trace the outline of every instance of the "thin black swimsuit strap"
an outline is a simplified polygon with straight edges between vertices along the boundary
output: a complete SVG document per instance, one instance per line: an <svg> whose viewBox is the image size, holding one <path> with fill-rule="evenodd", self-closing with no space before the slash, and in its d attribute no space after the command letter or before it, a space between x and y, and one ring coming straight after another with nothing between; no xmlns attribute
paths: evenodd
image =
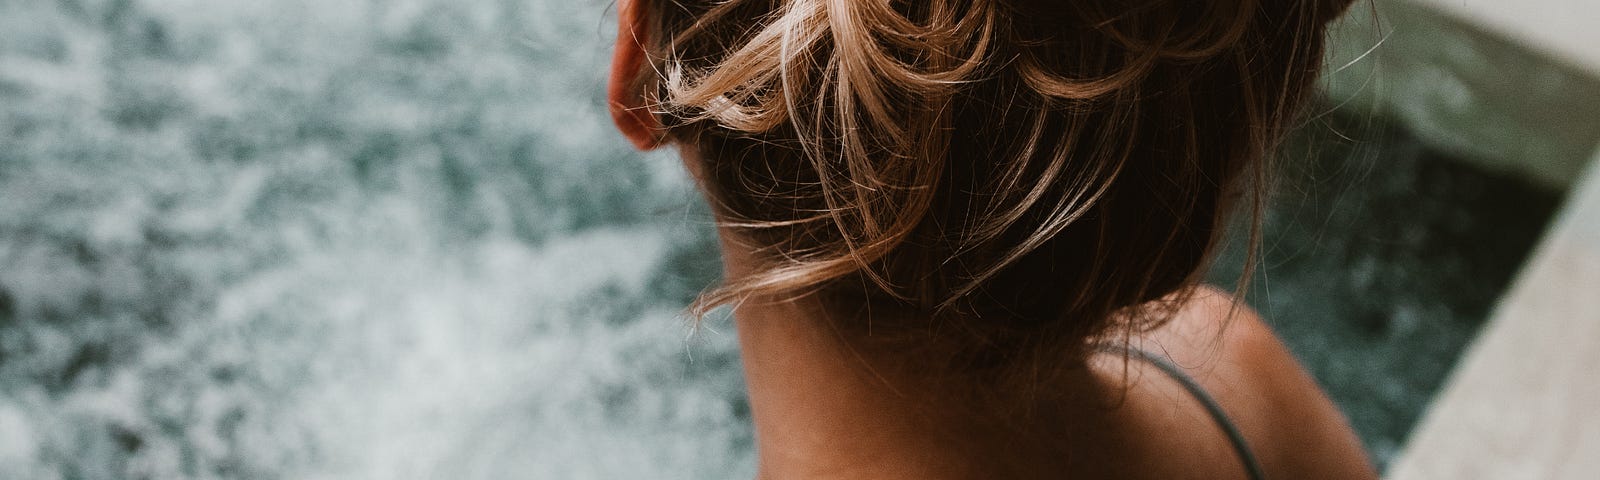
<svg viewBox="0 0 1600 480"><path fill-rule="evenodd" d="M1249 478L1253 480L1262 480L1266 478L1250 448L1247 441L1215 399L1211 396L1193 379L1164 357L1136 348L1130 348L1118 345L1099 345L1100 349L1109 353L1122 354L1141 359L1157 367L1169 376L1176 380L1194 397L1204 406L1212 418L1226 434L1247 471Z"/></svg>

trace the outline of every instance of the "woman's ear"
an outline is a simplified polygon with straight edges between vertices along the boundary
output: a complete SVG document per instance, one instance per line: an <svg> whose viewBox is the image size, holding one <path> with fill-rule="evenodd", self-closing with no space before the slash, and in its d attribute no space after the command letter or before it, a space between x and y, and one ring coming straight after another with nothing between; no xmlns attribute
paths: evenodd
<svg viewBox="0 0 1600 480"><path fill-rule="evenodd" d="M662 126L646 104L644 93L639 90L638 76L642 73L645 59L645 44L649 39L648 23L645 14L646 0L617 0L619 32L616 41L608 87L608 104L614 123L624 136L639 150L649 150L660 146L664 139Z"/></svg>

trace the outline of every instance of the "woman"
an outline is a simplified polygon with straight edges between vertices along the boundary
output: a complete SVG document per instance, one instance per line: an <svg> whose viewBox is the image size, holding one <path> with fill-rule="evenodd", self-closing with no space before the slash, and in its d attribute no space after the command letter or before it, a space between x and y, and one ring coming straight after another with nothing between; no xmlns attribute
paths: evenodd
<svg viewBox="0 0 1600 480"><path fill-rule="evenodd" d="M1197 282L1226 215L1241 206L1259 210L1264 158L1300 112L1320 68L1325 28L1350 0L1230 0L1215 2L1095 0L624 0L609 95L618 128L639 148L675 145L718 217L726 281L695 304L696 312L733 305L756 429L760 479L1177 478L1374 478L1374 472L1341 415L1260 320L1231 297Z"/></svg>

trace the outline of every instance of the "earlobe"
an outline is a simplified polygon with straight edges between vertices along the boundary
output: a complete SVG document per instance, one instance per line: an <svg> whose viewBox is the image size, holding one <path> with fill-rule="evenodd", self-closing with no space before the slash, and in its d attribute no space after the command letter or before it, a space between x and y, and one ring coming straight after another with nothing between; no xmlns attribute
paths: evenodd
<svg viewBox="0 0 1600 480"><path fill-rule="evenodd" d="M644 95L638 88L637 76L641 73L645 59L644 47L650 33L644 13L646 0L618 0L618 17L619 30L615 46L607 92L609 107L614 123L624 136L639 150L649 150L659 147L664 141L662 126L646 104Z"/></svg>

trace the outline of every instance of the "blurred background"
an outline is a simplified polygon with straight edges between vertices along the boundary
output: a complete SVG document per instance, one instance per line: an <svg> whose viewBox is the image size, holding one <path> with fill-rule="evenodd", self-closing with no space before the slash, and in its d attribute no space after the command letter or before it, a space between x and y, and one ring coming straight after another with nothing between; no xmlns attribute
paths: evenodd
<svg viewBox="0 0 1600 480"><path fill-rule="evenodd" d="M750 426L730 324L715 319L691 336L680 309L719 272L709 217L672 153L634 153L611 128L601 91L615 23L605 0L0 0L0 479L748 478L753 472ZM1326 89L1313 117L1287 145L1249 302L1264 313L1347 413L1380 465L1390 461L1541 235L1600 137L1600 81L1575 63L1436 8L1390 1L1359 7L1337 30ZM1235 240L1212 271L1212 281L1233 286L1243 261L1243 242Z"/></svg>

